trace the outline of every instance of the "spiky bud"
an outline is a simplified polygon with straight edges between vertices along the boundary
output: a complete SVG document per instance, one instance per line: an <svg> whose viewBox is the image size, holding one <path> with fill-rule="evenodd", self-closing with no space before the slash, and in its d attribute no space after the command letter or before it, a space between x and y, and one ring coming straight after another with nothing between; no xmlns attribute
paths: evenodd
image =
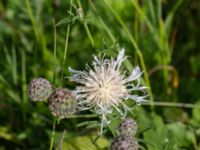
<svg viewBox="0 0 200 150"><path fill-rule="evenodd" d="M136 121L131 118L126 118L122 120L119 126L119 130L121 134L130 135L135 135L137 131L137 125Z"/></svg>
<svg viewBox="0 0 200 150"><path fill-rule="evenodd" d="M131 136L123 135L119 135L121 136L116 137L113 141L111 145L111 150L138 150L139 148L138 142L136 138L132 138Z"/></svg>
<svg viewBox="0 0 200 150"><path fill-rule="evenodd" d="M52 87L51 83L47 80L43 78L39 77L40 78L36 78L32 80L28 87L28 94L31 99L31 100L36 101L44 101L48 99L48 98L51 94L53 90Z"/></svg>
<svg viewBox="0 0 200 150"><path fill-rule="evenodd" d="M75 113L76 105L76 100L73 95L69 90L65 88L60 88L62 89L58 89L53 93L52 93L48 100L49 106L49 108L52 114L57 117L61 119L69 117L73 114Z"/></svg>

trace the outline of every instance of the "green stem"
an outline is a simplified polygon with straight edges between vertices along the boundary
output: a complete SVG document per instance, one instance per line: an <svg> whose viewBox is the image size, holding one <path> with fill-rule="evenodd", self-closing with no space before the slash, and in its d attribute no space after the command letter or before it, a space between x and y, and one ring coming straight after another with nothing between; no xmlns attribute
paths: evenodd
<svg viewBox="0 0 200 150"><path fill-rule="evenodd" d="M200 108L200 105L191 104L187 103L176 103L172 102L174 103L168 102L154 102L154 105L160 107L160 106L163 107L169 107L184 108ZM143 102L140 104L145 105L152 105L148 102Z"/></svg>
<svg viewBox="0 0 200 150"><path fill-rule="evenodd" d="M67 118L91 118L98 117L98 115L96 114L87 114L83 115L73 115Z"/></svg>
<svg viewBox="0 0 200 150"><path fill-rule="evenodd" d="M17 85L18 79L17 81L18 76L17 71L17 64L16 51L15 47L13 45L12 50L12 57L13 65L12 69L13 81L14 85Z"/></svg>
<svg viewBox="0 0 200 150"><path fill-rule="evenodd" d="M114 15L118 21L121 25L123 29L124 29L128 36L132 44L136 51L140 61L142 68L144 72L144 78L146 83L149 88L149 94L151 106L152 111L154 111L154 101L153 94L151 88L150 82L148 76L146 67L143 57L143 55L140 50L136 42L126 26L122 20L117 14L113 8L109 5L108 1L104 0L104 1L107 5L108 7Z"/></svg>
<svg viewBox="0 0 200 150"><path fill-rule="evenodd" d="M39 33L37 29L34 17L32 11L30 3L30 0L26 0L26 5L30 19L32 24L35 37L38 43L39 41L39 34L37 33Z"/></svg>
<svg viewBox="0 0 200 150"><path fill-rule="evenodd" d="M155 31L152 24L151 23L148 18L145 14L140 8L138 2L134 0L131 0L131 2L135 8L136 10L143 19L144 17L144 21L145 20L148 27L151 32L151 33L155 33Z"/></svg>
<svg viewBox="0 0 200 150"><path fill-rule="evenodd" d="M57 121L54 117L53 126L52 133L50 145L49 150L52 150L53 149L54 141L55 133L56 123Z"/></svg>
<svg viewBox="0 0 200 150"><path fill-rule="evenodd" d="M133 25L134 35L133 36L136 42L138 43L139 39L139 25L140 19L139 21L140 16L139 18L139 13L137 12L135 12L134 17L135 19ZM138 64L138 56L136 51L134 51L134 57L135 55L134 60L134 65ZM138 3L138 0L136 0L136 3Z"/></svg>
<svg viewBox="0 0 200 150"><path fill-rule="evenodd" d="M26 51L22 50L21 58L22 56L21 60L22 66L22 93L23 107L23 115L24 119L26 119L26 115L24 114L26 114L27 106L27 86L26 71L26 59L25 52Z"/></svg>
<svg viewBox="0 0 200 150"><path fill-rule="evenodd" d="M57 54L56 56L57 52L57 48L56 50L57 44L57 40L56 35L57 33L55 21L53 18L54 32L54 56L53 54L54 62L54 67L53 71L54 69L53 76L53 84L55 84L56 78L56 64Z"/></svg>
<svg viewBox="0 0 200 150"><path fill-rule="evenodd" d="M83 20L83 24L86 31L88 37L91 43L92 47L95 47L94 40L88 26L86 22L86 21ZM80 0L77 0L79 7L82 8L82 6ZM83 13L84 15L84 12Z"/></svg>
<svg viewBox="0 0 200 150"><path fill-rule="evenodd" d="M66 63L67 52L68 48L69 36L70 28L70 24L67 25L67 30L66 37L65 46L64 55L62 68L61 77L61 85L62 83L63 77L65 65ZM70 2L70 8L69 12L72 13L71 10L72 12L72 0Z"/></svg>
<svg viewBox="0 0 200 150"><path fill-rule="evenodd" d="M90 40L92 47L96 47L94 45L94 41L89 29L87 24L84 20L83 24L89 39L90 39Z"/></svg>
<svg viewBox="0 0 200 150"><path fill-rule="evenodd" d="M68 25L67 28L66 39L65 46L64 55L62 67L61 78L61 84L63 79L64 69L65 67L67 54L68 44L69 37L70 25Z"/></svg>
<svg viewBox="0 0 200 150"><path fill-rule="evenodd" d="M96 14L98 19L104 28L110 38L113 43L116 41L116 40L110 29L108 27L101 17L98 15L97 10L93 2L91 1L93 0L89 0L89 3L93 10Z"/></svg>

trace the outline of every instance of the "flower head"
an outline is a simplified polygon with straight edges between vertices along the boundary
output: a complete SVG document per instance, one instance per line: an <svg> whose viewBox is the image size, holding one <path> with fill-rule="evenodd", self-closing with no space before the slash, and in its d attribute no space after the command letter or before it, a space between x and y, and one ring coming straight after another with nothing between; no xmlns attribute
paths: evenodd
<svg viewBox="0 0 200 150"><path fill-rule="evenodd" d="M31 99L31 100L36 101L44 101L48 99L48 98L51 94L53 90L52 87L51 83L47 80L43 78L39 77L40 78L36 78L32 80L28 87L28 94Z"/></svg>
<svg viewBox="0 0 200 150"><path fill-rule="evenodd" d="M51 95L48 99L49 107L50 110L52 114L60 119L66 118L69 117L75 113L76 104L76 100L73 95L68 89L64 88L59 88L61 89L56 89Z"/></svg>
<svg viewBox="0 0 200 150"><path fill-rule="evenodd" d="M143 91L146 87L140 86L140 77L142 73L138 66L134 68L130 75L126 78L126 72L122 70L122 62L127 58L125 55L125 50L121 49L116 59L112 58L111 59L101 58L94 56L94 60L92 63L92 67L87 66L85 71L77 71L70 68L69 67L69 71L73 74L69 79L78 83L79 84L76 88L75 92L79 103L78 103L81 109L88 109L93 108L98 114L102 115L102 127L105 123L109 123L109 122L106 116L112 112L114 107L121 115L125 116L128 108L123 102L128 99L132 99L138 103L142 101L147 96L142 96L134 95L133 92L137 90ZM135 86L133 83L136 79L137 83ZM119 106L124 106L122 111Z"/></svg>
<svg viewBox="0 0 200 150"><path fill-rule="evenodd" d="M113 140L113 141L111 145L111 150L137 150L139 149L139 145L137 139L135 138L131 138L133 137L125 135L121 135L117 137Z"/></svg>
<svg viewBox="0 0 200 150"><path fill-rule="evenodd" d="M119 127L118 127L121 134L126 135L135 135L137 131L137 125L136 121L131 118L124 118L120 123Z"/></svg>

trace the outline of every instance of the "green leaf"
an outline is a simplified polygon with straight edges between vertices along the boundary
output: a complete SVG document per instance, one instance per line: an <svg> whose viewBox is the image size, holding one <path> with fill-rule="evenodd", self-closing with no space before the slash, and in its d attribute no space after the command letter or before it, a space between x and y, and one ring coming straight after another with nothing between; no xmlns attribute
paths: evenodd
<svg viewBox="0 0 200 150"><path fill-rule="evenodd" d="M77 123L77 127L89 126L93 125L97 125L99 123L96 121L84 121L86 122L82 122L78 124Z"/></svg>
<svg viewBox="0 0 200 150"><path fill-rule="evenodd" d="M192 144L193 133L187 129L187 126L180 122L176 122L178 123L175 123L168 125L169 130L173 132L175 136L176 145L180 148L181 147L187 147L191 144Z"/></svg>
<svg viewBox="0 0 200 150"><path fill-rule="evenodd" d="M76 19L77 21L78 17L74 16L76 17L71 17L65 18L60 21L56 24L56 28L57 27L63 24L68 23L74 23Z"/></svg>
<svg viewBox="0 0 200 150"><path fill-rule="evenodd" d="M73 150L102 150L106 148L109 144L109 142L106 138L102 137L97 140L95 144L93 141L94 140L96 136L92 136L92 135L90 136L82 136L76 137L72 139L68 139L68 141L64 142L62 148L62 149Z"/></svg>
<svg viewBox="0 0 200 150"><path fill-rule="evenodd" d="M166 18L165 20L164 27L165 32L167 36L167 40L169 37L172 29L172 25L174 17L175 12L179 7L182 3L184 1L182 0L178 0L175 4L173 8Z"/></svg>
<svg viewBox="0 0 200 150"><path fill-rule="evenodd" d="M9 133L9 131L8 127L2 126L0 126L0 137L6 140L11 141L14 139L15 135L11 133Z"/></svg>
<svg viewBox="0 0 200 150"><path fill-rule="evenodd" d="M71 22L71 18L65 18L63 19L56 24L56 27L61 25L67 23Z"/></svg>
<svg viewBox="0 0 200 150"><path fill-rule="evenodd" d="M148 149L149 150L161 150L163 145L166 144L167 140L166 142L167 136L167 128L165 126L161 117L155 114L153 114L151 120L152 118L152 124L150 130L147 131L143 133L144 137L144 139L146 142Z"/></svg>
<svg viewBox="0 0 200 150"><path fill-rule="evenodd" d="M168 129L166 125L164 123L162 117L154 113L150 114L145 111L144 109L140 108L136 110L136 111L138 118L138 129L140 130L137 132L143 134L144 142L148 150L166 150L170 148L174 150L173 135Z"/></svg>
<svg viewBox="0 0 200 150"><path fill-rule="evenodd" d="M195 106L192 111L192 116L191 123L196 126L200 127L199 122L200 124L200 101L199 101L197 102L196 102Z"/></svg>

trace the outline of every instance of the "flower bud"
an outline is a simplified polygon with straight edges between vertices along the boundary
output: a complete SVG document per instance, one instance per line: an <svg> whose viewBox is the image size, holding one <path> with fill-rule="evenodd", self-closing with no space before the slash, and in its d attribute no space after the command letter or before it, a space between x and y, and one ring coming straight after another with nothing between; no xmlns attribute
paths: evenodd
<svg viewBox="0 0 200 150"><path fill-rule="evenodd" d="M133 138L130 137L132 136L123 135L119 135L121 136L116 137L113 141L111 145L111 150L138 150L139 148L138 142L137 139Z"/></svg>
<svg viewBox="0 0 200 150"><path fill-rule="evenodd" d="M52 91L52 86L49 81L43 78L39 77L40 78L33 79L31 83L29 84L28 89L28 94L31 99L31 100L36 101L44 101L48 99L48 98L51 94L53 90Z"/></svg>
<svg viewBox="0 0 200 150"><path fill-rule="evenodd" d="M119 130L121 134L129 135L133 135L132 136L136 134L137 130L137 125L136 121L131 118L126 118L124 119L123 119L119 126Z"/></svg>
<svg viewBox="0 0 200 150"><path fill-rule="evenodd" d="M53 93L52 93L48 100L49 106L49 108L52 114L60 119L66 118L71 116L71 115L75 113L76 105L76 100L73 95L69 90L65 88L60 88L62 89L58 89Z"/></svg>
<svg viewBox="0 0 200 150"><path fill-rule="evenodd" d="M82 22L84 18L83 9L81 7L77 9L77 12L76 12L79 17L79 18Z"/></svg>

